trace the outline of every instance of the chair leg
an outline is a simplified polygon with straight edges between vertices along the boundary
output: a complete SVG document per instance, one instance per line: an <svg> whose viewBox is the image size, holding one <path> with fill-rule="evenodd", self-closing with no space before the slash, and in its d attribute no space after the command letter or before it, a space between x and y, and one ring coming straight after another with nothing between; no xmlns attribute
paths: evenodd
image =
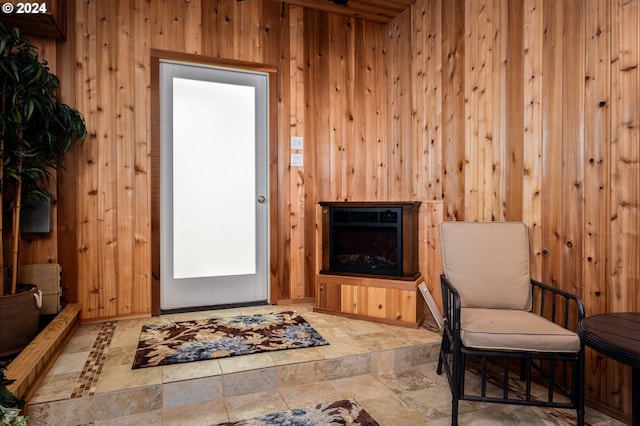
<svg viewBox="0 0 640 426"><path fill-rule="evenodd" d="M452 396L451 425L453 426L457 426L458 422L458 410L461 386L460 381L461 374L460 373L460 361L462 357L461 354L455 352L455 344L452 352L452 343L447 333L447 329L443 333L441 346L439 354L437 370L436 371L438 375L442 374L443 368L447 368L447 376L449 383Z"/></svg>
<svg viewBox="0 0 640 426"><path fill-rule="evenodd" d="M443 333L442 339L441 346L439 353L437 369L436 371L438 375L441 375L443 366L444 358L447 354L448 350L448 342L446 330Z"/></svg>
<svg viewBox="0 0 640 426"><path fill-rule="evenodd" d="M585 420L584 393L583 384L584 386L583 380L578 380L581 384L575 391L577 400L576 405L577 403L576 412L576 426L583 426Z"/></svg>
<svg viewBox="0 0 640 426"><path fill-rule="evenodd" d="M455 399L454 398L452 402L451 421L451 426L457 426L458 424L458 409L459 401Z"/></svg>
<svg viewBox="0 0 640 426"><path fill-rule="evenodd" d="M576 398L577 410L577 426L583 426L584 424L585 411L584 372L584 350L583 348L576 364L574 364L574 368L578 368L578 372L576 375L574 371L574 378L576 376L574 393Z"/></svg>
<svg viewBox="0 0 640 426"><path fill-rule="evenodd" d="M451 381L452 379L451 387L452 395L451 426L457 426L458 422L459 401L463 392L464 370L465 356L454 349L454 351L451 362L452 363L451 372Z"/></svg>

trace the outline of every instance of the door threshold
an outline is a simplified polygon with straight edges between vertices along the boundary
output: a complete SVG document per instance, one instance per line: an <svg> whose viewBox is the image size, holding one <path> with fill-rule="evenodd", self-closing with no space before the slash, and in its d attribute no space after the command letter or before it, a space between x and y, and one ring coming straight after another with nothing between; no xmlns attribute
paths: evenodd
<svg viewBox="0 0 640 426"><path fill-rule="evenodd" d="M270 305L266 299L261 301L248 302L225 304L191 307L180 308L161 310L160 315L203 311L218 310L247 307Z"/></svg>

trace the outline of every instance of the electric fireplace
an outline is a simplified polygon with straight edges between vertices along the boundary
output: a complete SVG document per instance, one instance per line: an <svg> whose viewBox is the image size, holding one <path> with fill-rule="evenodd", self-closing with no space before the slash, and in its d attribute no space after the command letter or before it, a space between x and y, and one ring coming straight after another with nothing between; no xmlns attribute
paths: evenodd
<svg viewBox="0 0 640 426"><path fill-rule="evenodd" d="M418 210L420 202L321 202L322 210L322 264L321 273L326 274L372 276L412 280L420 275L418 265Z"/></svg>

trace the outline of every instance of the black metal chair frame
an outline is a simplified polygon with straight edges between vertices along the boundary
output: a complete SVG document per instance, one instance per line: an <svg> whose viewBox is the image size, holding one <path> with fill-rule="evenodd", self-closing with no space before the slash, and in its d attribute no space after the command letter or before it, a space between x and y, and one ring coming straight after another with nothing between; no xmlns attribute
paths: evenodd
<svg viewBox="0 0 640 426"><path fill-rule="evenodd" d="M542 352L487 350L468 348L463 345L460 336L461 301L459 294L443 273L441 278L444 319L443 335L437 370L440 375L444 366L452 393L452 425L457 425L459 400L463 400L547 407L577 409L577 425L582 426L584 422L584 345L582 341L579 353ZM530 279L535 303L532 312L545 317L566 329L577 326L578 322L585 316L583 303L577 296ZM487 380L488 376L487 358L503 359L503 391L502 398L486 395ZM466 395L464 383L468 359L480 359L480 371L481 389L479 395ZM509 386L510 360L520 360L520 380L524 381L525 395L518 398L509 396ZM533 399L531 394L532 370L538 371L537 377L545 380L548 393L547 400ZM568 398L569 402L554 401L554 390ZM556 369L557 364L561 365L562 372ZM555 379L561 374L561 380ZM563 383L571 384L566 387ZM568 380L571 373L571 381Z"/></svg>

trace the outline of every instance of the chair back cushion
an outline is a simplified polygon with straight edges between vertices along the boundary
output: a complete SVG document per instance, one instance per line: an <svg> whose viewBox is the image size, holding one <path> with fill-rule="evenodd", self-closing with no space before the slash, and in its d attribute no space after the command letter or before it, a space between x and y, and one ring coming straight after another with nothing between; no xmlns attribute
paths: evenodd
<svg viewBox="0 0 640 426"><path fill-rule="evenodd" d="M528 231L526 225L520 222L443 222L440 227L440 240L444 272L449 281L460 292L462 307L531 310L531 289L529 263L529 250Z"/></svg>

